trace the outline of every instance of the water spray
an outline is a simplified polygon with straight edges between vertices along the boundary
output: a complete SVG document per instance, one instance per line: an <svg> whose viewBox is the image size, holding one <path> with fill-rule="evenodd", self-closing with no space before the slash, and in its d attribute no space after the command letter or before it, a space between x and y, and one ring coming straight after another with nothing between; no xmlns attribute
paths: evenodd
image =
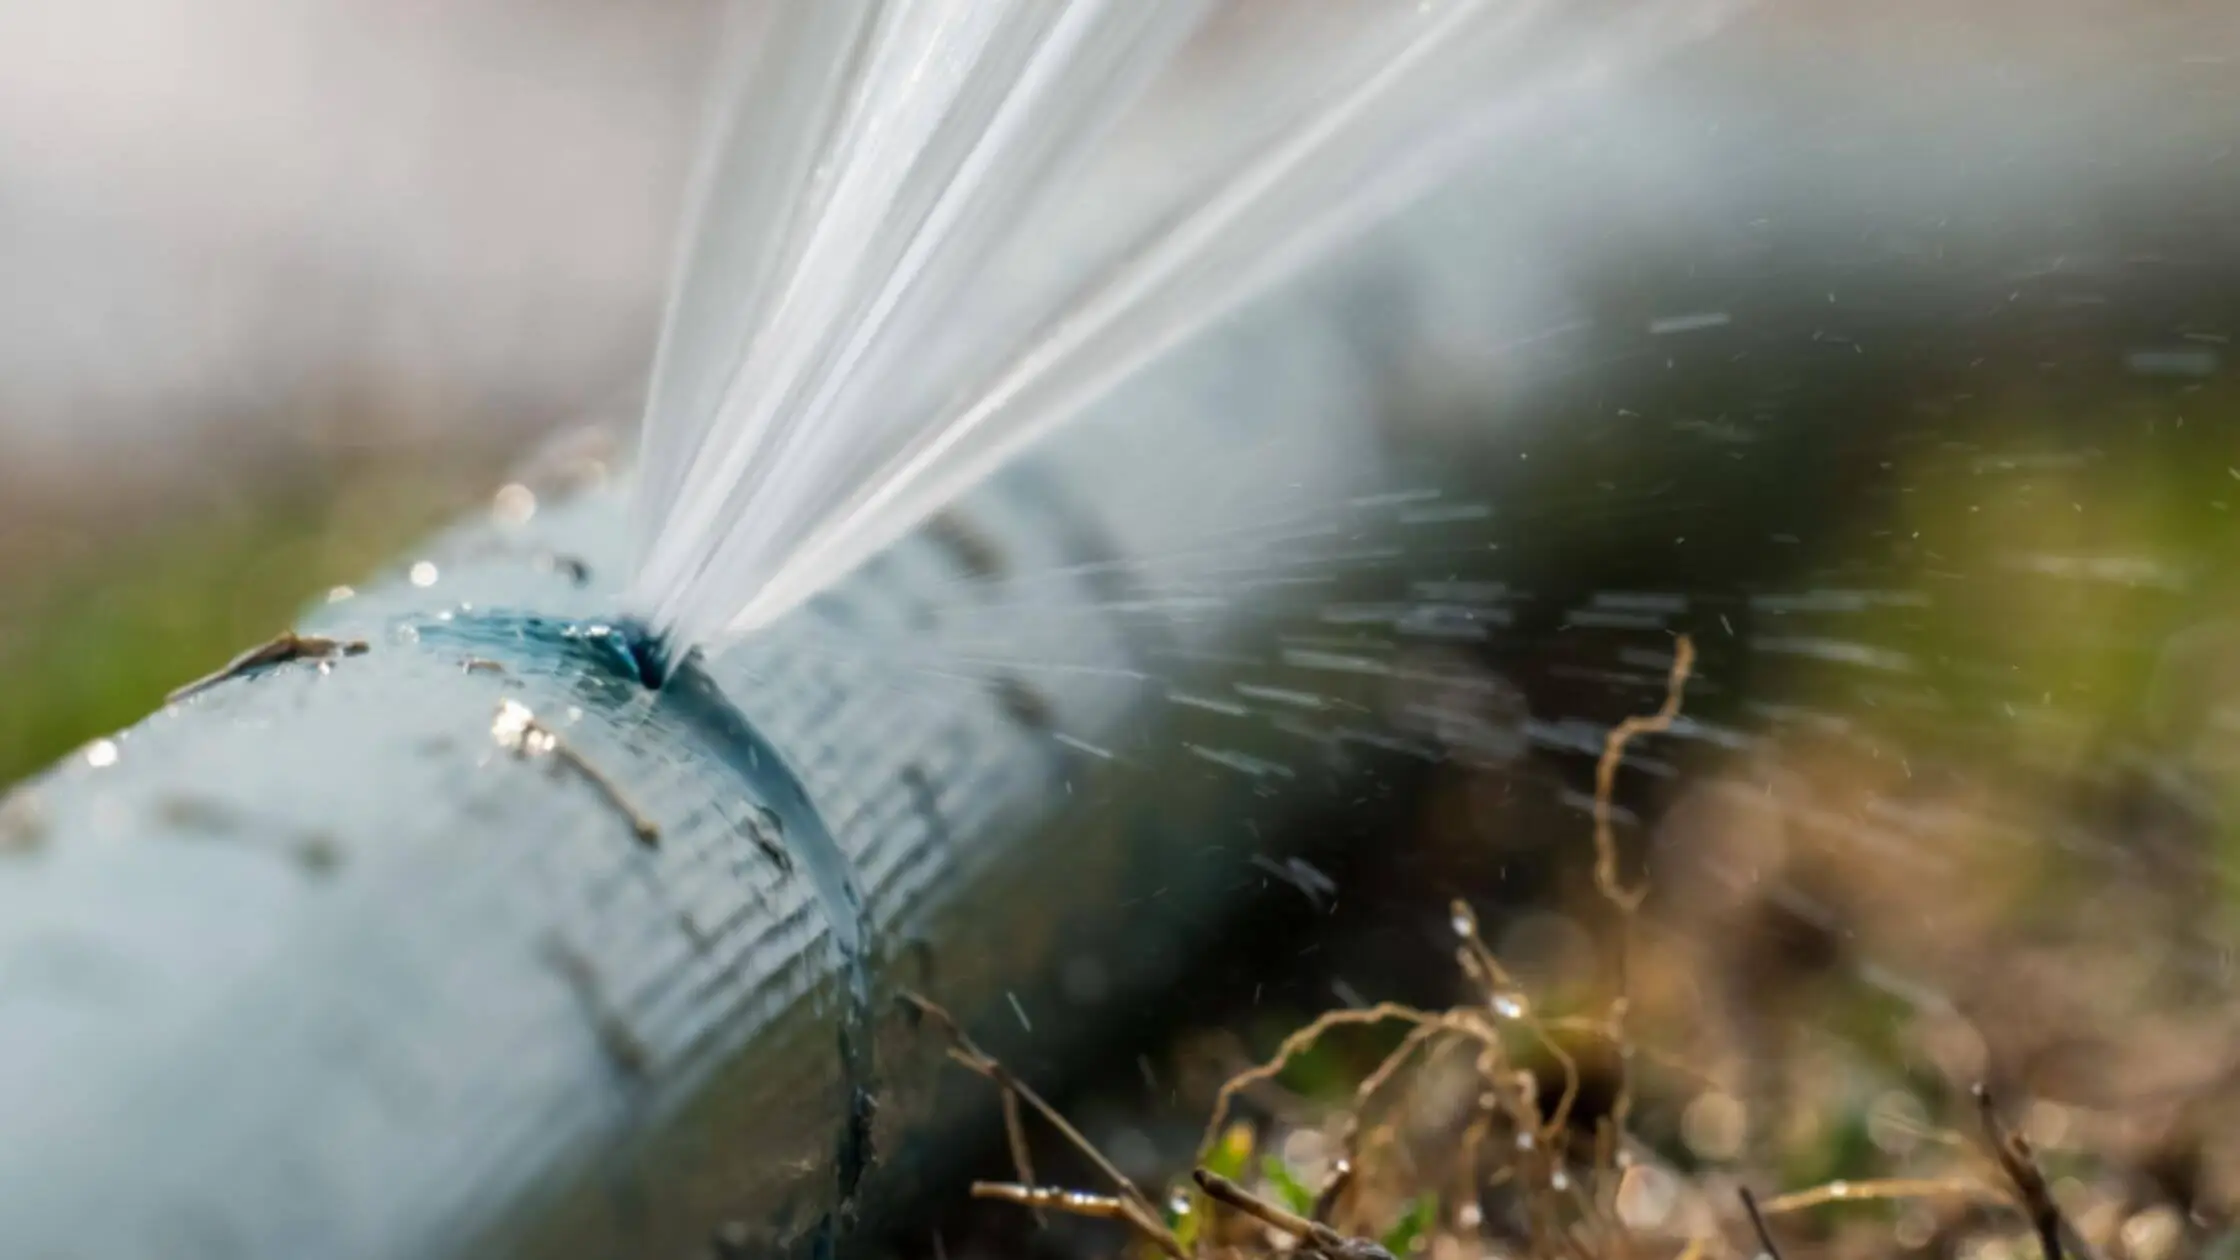
<svg viewBox="0 0 2240 1260"><path fill-rule="evenodd" d="M1187 70L1200 41L1239 33L1196 3L778 5L742 40L750 65L716 126L637 455L583 448L524 482L539 506L527 531L473 521L132 729L92 744L0 807L0 1092L0 1234L28 1254L394 1257L764 1254L837 1245L935 1157L958 1119L891 998L900 987L932 991L999 1053L1026 1033L1015 1010L1068 1009L1089 1029L1122 998L1169 982L1255 857L1282 856L1294 820L1344 795L1370 742L1402 737L1298 716L1348 710L1327 695L1246 677L1321 592L1282 582L1376 549L1436 497L1396 493L1370 387L1391 366L1343 329L1359 294L1322 292L1246 309L1517 131L1715 24L1729 8L1705 3L1585 6L1450 0L1355 30L1332 19L1239 64L1241 83L1286 88L1256 109L1212 110L1230 88ZM1378 663L1296 643L1283 649L1320 677L1390 682ZM1429 246L1386 272L1425 286L1444 251ZM1064 964L1093 966L1102 997L1067 997ZM1279 541L1241 564L1225 548L1275 523ZM1237 119L1191 135L1177 119Z"/></svg>
<svg viewBox="0 0 2240 1260"><path fill-rule="evenodd" d="M1011 1003L1053 1013L1036 1045L1049 1050L1068 1021L1057 968L1097 968L1114 999L1171 973L1245 857L1199 847L1252 821L1273 834L1329 787L1212 765L1187 747L1229 747L1219 719L1122 680L1153 675L1219 693L1218 669L1188 681L1162 653L1241 644L1246 626L1112 613L1109 571L1138 505L1158 496L1101 458L1096 494L1064 463L1023 466L841 587L729 652L661 662L644 631L610 618L624 564L625 464L580 491L542 486L528 532L470 524L418 553L414 567L314 614L298 641L363 644L362 653L266 652L9 796L0 939L10 992L0 1011L0 1078L13 1120L0 1156L0 1222L28 1255L699 1255L717 1239L751 1238L756 1250L816 1246L881 1213L945 1129L928 1056L892 1012L898 985L936 992L982 1021L1012 1025ZM1034 606L1065 623L1065 670L970 665L929 681L906 645L973 617L985 559L1037 578ZM563 553L593 577L581 589L535 557ZM894 638L893 657L832 645Z"/></svg>
<svg viewBox="0 0 2240 1260"><path fill-rule="evenodd" d="M1413 6L1361 6L1274 20L1245 6L1210 32L1212 70L1187 56L1215 7L1192 0L844 6L776 17L760 48L771 64L743 80L700 177L700 232L677 281L678 313L712 303L721 315L667 327L644 431L644 553L630 596L659 632L690 644L735 637L785 614L1211 321L1387 219L1531 121L1716 27L1736 9L1724 0L1674 0L1576 8L1533 0L1449 0ZM772 180L767 172L814 168L815 178ZM1224 98L1203 80L1232 80Z"/></svg>

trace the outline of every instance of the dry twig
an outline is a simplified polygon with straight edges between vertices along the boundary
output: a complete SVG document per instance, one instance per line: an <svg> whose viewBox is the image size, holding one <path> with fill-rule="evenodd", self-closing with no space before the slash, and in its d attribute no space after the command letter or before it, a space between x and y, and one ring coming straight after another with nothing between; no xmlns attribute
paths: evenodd
<svg viewBox="0 0 2240 1260"><path fill-rule="evenodd" d="M1996 1201L1999 1197L1972 1182L1956 1179L1924 1179L1893 1178L1859 1181L1837 1181L1778 1196L1763 1203L1762 1210L1768 1216L1783 1215L1835 1202L1852 1203L1947 1197L1977 1198Z"/></svg>
<svg viewBox="0 0 2240 1260"><path fill-rule="evenodd" d="M920 1019L937 1027L949 1042L948 1055L955 1062L994 1083L1002 1099L1008 1140L1023 1184L977 1183L974 1194L1019 1203L1036 1210L1055 1209L1073 1214L1126 1221L1175 1260L1188 1260L1188 1255L1149 1197L1058 1111L996 1059L978 1047L946 1009L919 994L904 991L899 999ZM1018 1109L1022 1102L1042 1117L1110 1181L1118 1193L1108 1197L1034 1186L1023 1125Z"/></svg>
<svg viewBox="0 0 2240 1260"><path fill-rule="evenodd" d="M1608 733L1597 765L1594 806L1595 884L1603 896L1619 913L1619 973L1617 991L1607 1011L1605 1034L1617 1049L1617 1085L1609 1119L1613 1135L1605 1145L1612 1160L1625 1141L1632 1103L1632 1085L1626 1036L1637 913L1646 895L1646 885L1628 888L1621 884L1613 822L1615 781L1626 747L1636 736L1667 731L1678 717L1696 656L1692 638L1684 633L1676 638L1664 704L1652 715L1627 717Z"/></svg>
<svg viewBox="0 0 2240 1260"><path fill-rule="evenodd" d="M1226 1080L1216 1094L1213 1110L1197 1153L1197 1162L1202 1164L1214 1150L1236 1096L1247 1086L1272 1079L1281 1073L1295 1057L1312 1047L1327 1031L1340 1026L1367 1026L1398 1019L1418 1026L1449 1023L1445 1017L1400 1003L1384 1002L1365 1008L1347 1008L1330 1011L1287 1036L1269 1059Z"/></svg>
<svg viewBox="0 0 2240 1260"><path fill-rule="evenodd" d="M2000 1119L1988 1087L1978 1083L1973 1090L1985 1136L1992 1149L1995 1160L2012 1185L2020 1203L2036 1231L2045 1260L2062 1260L2063 1217L2025 1136L2008 1130Z"/></svg>
<svg viewBox="0 0 2240 1260"><path fill-rule="evenodd" d="M1627 717L1608 733L1597 765L1594 816L1596 854L1595 881L1603 896L1628 915L1637 910L1646 893L1645 888L1625 888L1620 880L1613 820L1615 779L1627 745L1638 735L1666 732L1679 716L1687 682L1693 670L1695 651L1691 636L1683 634L1676 638L1673 662L1668 676L1666 700L1654 714Z"/></svg>
<svg viewBox="0 0 2240 1260"><path fill-rule="evenodd" d="M242 652L218 670L172 690L166 697L166 703L177 703L218 685L270 667L298 660L326 660L339 656L358 656L370 651L369 646L364 640L342 640L287 631L270 640Z"/></svg>
<svg viewBox="0 0 2240 1260"><path fill-rule="evenodd" d="M1772 1236L1764 1215L1753 1192L1747 1186L1739 1188L1738 1192L1761 1248L1763 1256L1771 1260L1782 1260L1781 1251Z"/></svg>
<svg viewBox="0 0 2240 1260"><path fill-rule="evenodd" d="M1121 1198L1059 1188L1022 1184L976 1181L971 1188L972 1197L1013 1203L1028 1207L1040 1216L1045 1208L1087 1218L1117 1220L1133 1225L1135 1221L1130 1204Z"/></svg>
<svg viewBox="0 0 2240 1260"><path fill-rule="evenodd" d="M1350 1236L1252 1194L1228 1179L1201 1166L1193 1171L1193 1180L1209 1199L1258 1219L1263 1223L1300 1240L1299 1254L1324 1260L1392 1260L1390 1252L1372 1240Z"/></svg>

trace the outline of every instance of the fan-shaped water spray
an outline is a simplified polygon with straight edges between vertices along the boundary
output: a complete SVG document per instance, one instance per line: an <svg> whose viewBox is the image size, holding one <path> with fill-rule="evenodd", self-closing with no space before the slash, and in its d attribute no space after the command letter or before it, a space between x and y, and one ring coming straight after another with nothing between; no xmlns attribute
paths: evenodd
<svg viewBox="0 0 2240 1260"><path fill-rule="evenodd" d="M678 650L760 627L835 581L1153 357L1418 196L1527 116L1717 22L1731 0L1666 0L1576 7L1537 0L1440 0L1412 5L1314 4L1269 11L1180 0L1081 0L1065 5L921 0L781 7L748 37L747 74L719 113L655 373L645 428L636 609Z"/></svg>

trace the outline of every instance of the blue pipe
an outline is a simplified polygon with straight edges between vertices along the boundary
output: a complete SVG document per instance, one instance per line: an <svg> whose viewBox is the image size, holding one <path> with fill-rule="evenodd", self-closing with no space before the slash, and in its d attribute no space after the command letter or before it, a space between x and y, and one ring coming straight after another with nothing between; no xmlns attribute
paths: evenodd
<svg viewBox="0 0 2240 1260"><path fill-rule="evenodd" d="M571 494L543 485L528 529L469 522L393 576L314 612L294 639L24 785L0 814L15 841L0 853L0 1233L10 1254L47 1257L657 1257L826 1248L937 1157L944 1132L987 1099L941 1082L940 1051L896 1018L896 987L930 991L996 1043L1054 1052L1097 1012L1069 1009L1060 970L1104 976L1102 1006L1169 973L1245 863L1249 833L1328 790L1194 758L1227 718L1168 701L1165 688L1234 667L1207 663L1269 600L1168 614L1157 597L1162 533L1198 538L1223 505L1169 501L1191 470L1245 465L1325 501L1374 464L1350 405L1330 384L1344 357L1289 332L1203 359L1186 389L1148 385L1043 457L1015 469L782 624L726 651L677 661L655 689L645 634L616 617L629 479L612 473ZM1217 424L1177 399L1224 399L1248 384L1275 405Z"/></svg>

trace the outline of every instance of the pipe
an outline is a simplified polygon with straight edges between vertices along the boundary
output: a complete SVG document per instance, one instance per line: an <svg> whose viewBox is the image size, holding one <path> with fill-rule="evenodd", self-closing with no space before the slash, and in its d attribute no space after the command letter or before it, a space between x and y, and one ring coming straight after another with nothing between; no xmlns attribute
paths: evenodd
<svg viewBox="0 0 2240 1260"><path fill-rule="evenodd" d="M1296 294L1115 396L1097 418L769 633L646 690L640 641L615 621L626 476L568 493L541 482L529 530L467 525L398 575L309 619L325 658L273 661L187 698L27 785L0 808L0 1229L11 1255L110 1257L655 1257L820 1244L941 1149L937 1059L888 1013L894 987L927 989L996 1045L1063 1046L1062 995L1157 985L1285 817L1341 790L1341 774L1237 744L1232 714L1187 702L1219 693L1288 614L1280 583L1238 597L1189 567L1191 539L1251 537L1283 485L1293 506L1386 489L1380 445L1411 442L1374 412L1457 344L1470 407L1430 391L1419 410L1482 420L1484 395L1521 412L1540 382L1573 389L1555 424L1466 438L1503 490L1500 563L1554 575L1534 592L1550 617L1604 579L1580 554L1595 536L1672 582L1676 538L1763 537L1844 494L1881 412L1802 406L1798 381L1933 380L1923 362L1970 368L1986 329L2015 338L2014 276L2041 251L2084 269L2129 309L2158 310L2111 262L2229 189L2218 121L2159 108L2146 89L2192 37L2165 23L2104 77L2069 74L2108 58L2054 37L2096 27L1980 24L1980 45L2015 59L1976 79L1960 73L1979 45L1916 40L1898 15L1860 36L1772 18L1633 92L1597 97L1568 134L1388 234L1368 281L1434 314L1362 347L1342 330L1369 307L1359 289ZM1640 547L1583 459L1561 470L1567 432L1616 450L1642 479ZM2156 137L2120 174L2147 210L2099 220L2116 169L2061 135L2089 121L2099 136ZM1794 574L1736 545L1695 589L1745 593ZM2172 234L2205 281L2230 272L2222 237ZM1651 394L1674 368L1723 372L1715 399ZM1486 549L1437 569L1483 574ZM1760 513L1743 490L1785 500Z"/></svg>
<svg viewBox="0 0 2240 1260"><path fill-rule="evenodd" d="M466 524L387 580L314 612L302 630L11 796L0 889L0 1230L17 1255L188 1257L686 1256L723 1243L762 1251L827 1243L938 1137L938 1053L894 1019L896 985L926 989L1005 1043L1041 1010L1037 1051L1064 1044L1061 974L1108 994L1160 979L1247 858L1244 831L1326 793L1221 747L1227 718L1166 699L1190 679L1175 663L1244 644L1243 603L1165 598L1158 538L1198 538L1255 496L1190 493L1180 469L1251 469L1325 500L1372 465L1332 346L1293 332L1203 358L1189 386L1134 392L1126 424L1097 426L1001 479L778 628L647 689L638 632L613 620L629 479L596 474L572 494L539 481L530 525ZM1248 418L1208 424L1201 400L1257 379L1266 417L1319 421L1276 444Z"/></svg>

